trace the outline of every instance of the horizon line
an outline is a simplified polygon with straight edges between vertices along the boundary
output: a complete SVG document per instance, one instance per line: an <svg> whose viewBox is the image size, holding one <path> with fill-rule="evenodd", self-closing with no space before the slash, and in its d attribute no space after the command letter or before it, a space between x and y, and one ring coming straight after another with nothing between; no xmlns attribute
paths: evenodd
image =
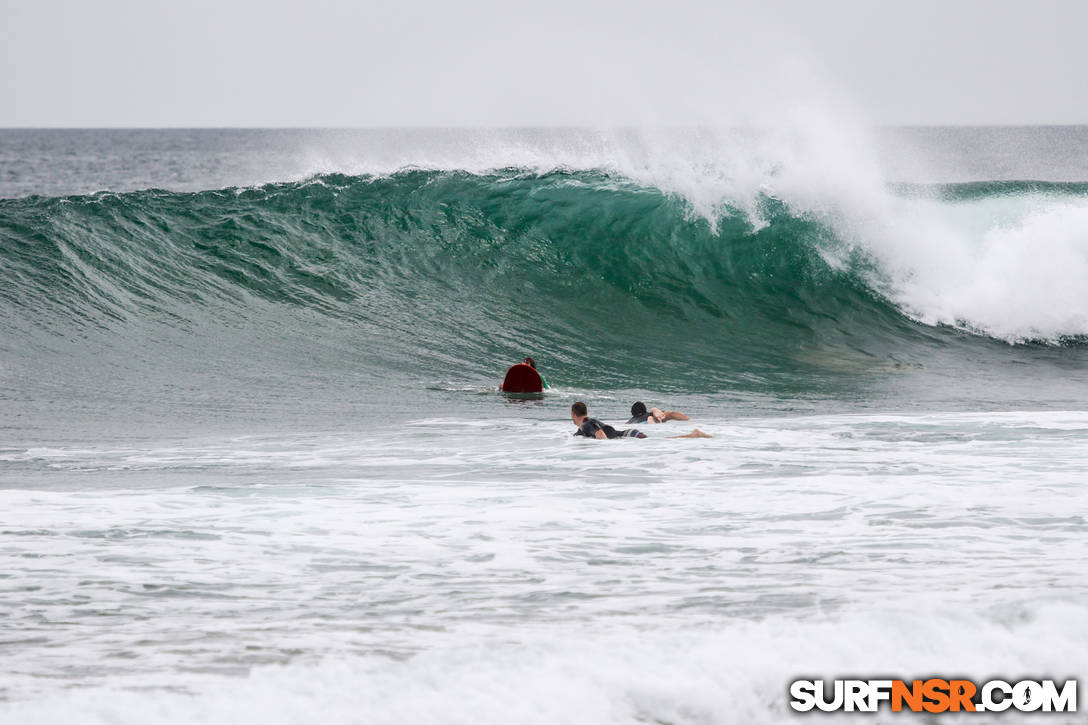
<svg viewBox="0 0 1088 725"><path fill-rule="evenodd" d="M536 126L530 125L481 125L477 126L457 124L453 125L355 126L337 125L319 126L278 125L262 126L240 125L184 125L170 126L114 125L32 126L22 125L0 126L0 131L245 131L466 131L572 130L658 130L736 128L759 128L757 124L742 124L717 126L712 124L680 124L636 125L630 124L600 125L550 124ZM944 123L870 124L866 127L876 130L933 129L1024 128L1070 128L1088 126L1088 121L1083 122L1041 123Z"/></svg>

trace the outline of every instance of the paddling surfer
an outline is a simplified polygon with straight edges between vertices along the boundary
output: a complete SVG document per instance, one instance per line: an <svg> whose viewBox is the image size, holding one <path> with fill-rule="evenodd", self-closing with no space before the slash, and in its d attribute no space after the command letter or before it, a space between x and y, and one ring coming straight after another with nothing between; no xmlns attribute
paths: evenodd
<svg viewBox="0 0 1088 725"><path fill-rule="evenodd" d="M677 411L665 411L655 407L648 409L643 402L639 401L632 405L631 410L632 417L626 422L629 424L638 424L642 423L653 424L663 423L672 420L688 421L691 417Z"/></svg>
<svg viewBox="0 0 1088 725"><path fill-rule="evenodd" d="M619 430L594 418L589 417L587 405L580 401L574 403L571 408L571 420L578 429L574 435L598 439L635 438L647 438L645 434L633 428L631 429ZM676 436L670 436L670 438L708 438L713 437L698 429L694 430L688 434Z"/></svg>

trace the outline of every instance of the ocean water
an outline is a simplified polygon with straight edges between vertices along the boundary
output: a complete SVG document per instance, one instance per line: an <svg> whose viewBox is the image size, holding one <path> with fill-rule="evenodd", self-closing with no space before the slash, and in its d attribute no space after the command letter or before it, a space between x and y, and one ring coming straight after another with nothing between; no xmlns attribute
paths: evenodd
<svg viewBox="0 0 1088 725"><path fill-rule="evenodd" d="M247 131L0 131L0 723L779 723L814 717L790 712L788 683L800 677L1074 678L1088 669L1088 127L866 129L810 120L776 129ZM621 425L635 399L688 413L693 421L645 427L649 439L600 442L575 439L568 409L580 399L602 420ZM509 400L495 390L507 365L530 353L554 387L540 400ZM698 425L713 439L670 440ZM865 722L916 721L888 711Z"/></svg>

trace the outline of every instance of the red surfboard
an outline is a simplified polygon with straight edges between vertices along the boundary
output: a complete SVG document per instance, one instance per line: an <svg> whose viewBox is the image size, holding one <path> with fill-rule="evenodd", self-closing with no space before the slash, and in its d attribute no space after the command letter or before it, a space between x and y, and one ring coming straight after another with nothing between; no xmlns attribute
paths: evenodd
<svg viewBox="0 0 1088 725"><path fill-rule="evenodd" d="M503 392L512 393L538 393L543 392L543 382L541 377L535 369L523 362L510 367L500 388Z"/></svg>

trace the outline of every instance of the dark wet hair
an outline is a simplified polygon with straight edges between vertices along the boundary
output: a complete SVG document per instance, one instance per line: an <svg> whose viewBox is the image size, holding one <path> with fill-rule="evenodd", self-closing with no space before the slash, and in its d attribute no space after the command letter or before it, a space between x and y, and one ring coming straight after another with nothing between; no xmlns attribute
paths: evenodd
<svg viewBox="0 0 1088 725"><path fill-rule="evenodd" d="M647 409L644 403L639 401L633 404L631 408L631 413L633 417L637 417L642 416L647 414Z"/></svg>
<svg viewBox="0 0 1088 725"><path fill-rule="evenodd" d="M574 414L579 416L588 415L588 409L586 403L580 401L573 403L571 409Z"/></svg>
<svg viewBox="0 0 1088 725"><path fill-rule="evenodd" d="M534 369L536 369L536 364L534 358L530 357L531 356L527 356L523 359L522 363L528 365Z"/></svg>

